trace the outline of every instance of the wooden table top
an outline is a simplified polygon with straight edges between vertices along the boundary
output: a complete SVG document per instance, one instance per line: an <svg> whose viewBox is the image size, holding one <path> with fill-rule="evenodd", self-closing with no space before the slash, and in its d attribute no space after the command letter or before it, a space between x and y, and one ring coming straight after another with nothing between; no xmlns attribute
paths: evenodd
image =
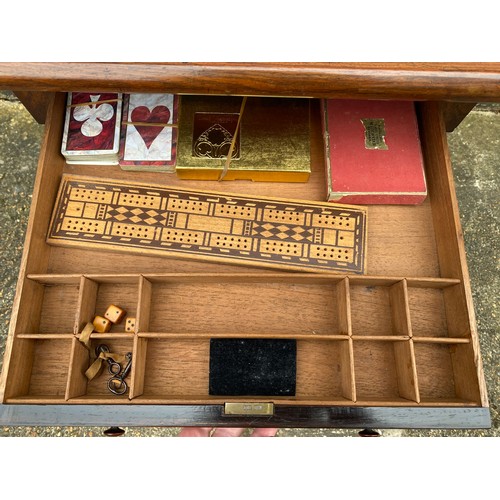
<svg viewBox="0 0 500 500"><path fill-rule="evenodd" d="M249 95L373 99L381 98L423 100L438 100L476 102L500 102L500 63L327 63L261 63L181 62L158 63L77 63L11 62L0 64L0 88L18 91L103 91L112 89L119 92L167 92L181 94L192 94Z"/></svg>

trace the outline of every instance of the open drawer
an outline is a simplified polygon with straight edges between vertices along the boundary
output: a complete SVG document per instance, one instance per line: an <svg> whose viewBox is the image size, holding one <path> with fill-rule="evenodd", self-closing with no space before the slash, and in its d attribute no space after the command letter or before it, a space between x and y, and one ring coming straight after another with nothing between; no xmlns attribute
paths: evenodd
<svg viewBox="0 0 500 500"><path fill-rule="evenodd" d="M231 265L52 246L45 241L62 174L73 174L240 194L320 201L326 199L319 102L312 100L313 120L311 143L312 173L308 183L257 183L238 181L216 183L180 180L173 174L125 172L118 167L66 165L60 150L66 95L57 93L49 111L2 375L1 402L16 423L45 421L71 425L233 425L306 427L489 427L489 414L463 244L442 116L438 102L418 103L420 128L429 194L422 206L369 205L367 275L354 275L281 272ZM209 395L210 339L235 337L297 340L296 396L264 397L222 397ZM84 326L113 302L136 318L134 331L128 332L121 326L111 332L91 335L91 347L104 342L114 351L132 352L133 362L127 393L117 396L106 390L107 372L90 381L84 376L90 358L80 339ZM260 422L245 413L245 407L254 409L264 402L273 404L272 409ZM226 403L246 403L238 416L225 414Z"/></svg>

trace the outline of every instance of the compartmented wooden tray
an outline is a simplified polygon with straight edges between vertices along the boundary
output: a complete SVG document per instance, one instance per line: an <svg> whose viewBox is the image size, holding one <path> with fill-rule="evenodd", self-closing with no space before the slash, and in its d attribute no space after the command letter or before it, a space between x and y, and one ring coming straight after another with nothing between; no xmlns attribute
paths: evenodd
<svg viewBox="0 0 500 500"><path fill-rule="evenodd" d="M39 165L25 249L5 357L1 388L3 404L122 405L217 405L230 401L259 401L263 398L222 398L208 395L209 339L222 337L289 338L297 340L297 391L294 397L264 398L278 406L447 407L488 407L468 276L444 128L439 103L419 103L420 124L429 196L421 206L369 206L367 275L298 273L218 263L53 246L45 241L62 174L81 175L198 190L214 190L245 195L321 201L325 199L324 163L318 102L313 100L312 173L308 184L233 182L210 183L177 179L174 174L124 172L117 167L67 165L60 153L65 95L57 94L49 111L46 134ZM113 302L137 318L135 333L126 333L122 325L105 334L91 334L92 345L105 341L114 351L132 351L134 361L127 394L112 396L106 388L106 373L89 382L83 375L90 358L79 337L84 325Z"/></svg>
<svg viewBox="0 0 500 500"><path fill-rule="evenodd" d="M461 282L456 279L319 276L307 274L176 273L170 274L27 275L27 280L36 308L31 307L30 324L17 334L16 363L13 368L12 383L7 386L6 402L99 403L179 404L187 401L200 404L226 402L228 398L208 397L209 338L287 338L297 340L297 390L294 398L277 398L276 403L284 399L290 404L351 405L411 405L421 403L431 405L475 405L480 401L479 386L469 382L474 370L471 338L454 313L447 322L446 310L455 311L460 308L455 296ZM113 353L132 352L134 362L130 380L130 390L122 396L114 396L107 390L108 371L89 382L84 375L90 363L90 354L79 340L82 328L112 301L137 319L134 333L125 333L123 322L109 333L92 333L91 353L99 343L105 342ZM263 399L244 397L245 401Z"/></svg>

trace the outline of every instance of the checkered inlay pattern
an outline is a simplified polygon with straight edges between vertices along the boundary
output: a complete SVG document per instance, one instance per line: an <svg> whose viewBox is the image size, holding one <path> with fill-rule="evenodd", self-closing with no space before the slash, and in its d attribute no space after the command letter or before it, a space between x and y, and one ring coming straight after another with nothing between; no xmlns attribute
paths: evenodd
<svg viewBox="0 0 500 500"><path fill-rule="evenodd" d="M307 241L312 241L314 231L310 229L300 226L296 226L281 224L277 224L267 223L261 224L254 222L252 226L252 236L260 236L264 238L277 238L280 240Z"/></svg>
<svg viewBox="0 0 500 500"><path fill-rule="evenodd" d="M134 224L144 223L148 225L166 225L166 223L169 212L161 212L157 210L151 209L148 210L140 208L133 208L121 206L109 206L106 212L105 219L115 220L120 222L129 223L136 223Z"/></svg>
<svg viewBox="0 0 500 500"><path fill-rule="evenodd" d="M325 203L274 199L261 200L242 196L228 196L218 193L191 191L155 186L150 186L82 177L63 177L48 237L48 243L73 246L104 245L118 251L146 253L150 251L156 255L191 258L276 268L316 271L337 271L363 273L365 264L366 222L366 209Z"/></svg>

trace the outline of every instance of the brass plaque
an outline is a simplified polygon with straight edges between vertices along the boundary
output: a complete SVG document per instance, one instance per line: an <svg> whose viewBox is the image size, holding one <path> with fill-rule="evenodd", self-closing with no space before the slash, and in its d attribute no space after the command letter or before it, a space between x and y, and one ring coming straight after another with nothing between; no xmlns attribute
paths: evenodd
<svg viewBox="0 0 500 500"><path fill-rule="evenodd" d="M224 410L224 415L238 415L269 416L274 414L274 403L262 403L258 402L242 403L230 402L232 403L225 403Z"/></svg>

